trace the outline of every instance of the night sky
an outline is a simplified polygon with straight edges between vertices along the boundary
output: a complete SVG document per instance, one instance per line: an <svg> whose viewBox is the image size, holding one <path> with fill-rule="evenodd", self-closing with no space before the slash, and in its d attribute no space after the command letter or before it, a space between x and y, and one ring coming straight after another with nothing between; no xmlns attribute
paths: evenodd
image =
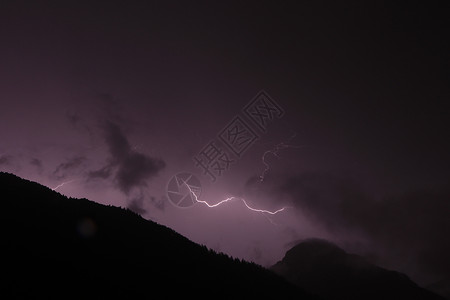
<svg viewBox="0 0 450 300"><path fill-rule="evenodd" d="M443 280L450 283L450 217L450 121L448 107L450 85L448 4L373 2L319 3L315 1L277 2L223 2L160 1L152 2L112 1L83 4L79 1L0 1L0 169L40 183L71 197L84 197L100 203L127 207L147 218L170 227L194 241L230 255L268 266L281 259L286 251L302 239L313 237L329 239L349 251L363 255L379 265L404 272L423 285ZM167 192L171 178L181 172L192 174L202 183L198 199L213 205L229 197L237 198L211 209L202 202L183 209L173 205ZM210 145L220 150L216 158L224 170L213 179L196 161ZM233 137L240 148L235 153L220 139L247 128L246 135ZM286 209L274 215L249 210L244 203L254 208L272 211ZM250 112L255 106L260 108L260 117L252 121Z"/></svg>

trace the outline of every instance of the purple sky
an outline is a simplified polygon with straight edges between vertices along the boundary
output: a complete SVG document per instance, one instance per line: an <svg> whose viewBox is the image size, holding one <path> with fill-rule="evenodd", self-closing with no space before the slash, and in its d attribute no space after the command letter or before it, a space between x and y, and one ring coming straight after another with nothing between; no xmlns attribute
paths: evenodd
<svg viewBox="0 0 450 300"><path fill-rule="evenodd" d="M400 6L382 2L372 5L273 4L228 2L221 4L160 2L140 4L114 2L81 4L77 2L34 4L17 1L1 1L0 11L0 170L11 172L53 188L66 181L57 191L69 196L84 197L102 203L129 207L147 218L168 226L195 241L217 250L267 266L281 259L287 249L302 238L323 237L334 241L348 250L370 257L375 262L407 273L424 284L440 279L449 280L448 254L450 159L449 119L446 107L450 95L448 26L446 10L440 7ZM264 90L286 111L283 116L270 122L265 133L253 127L260 138L213 183L195 164L193 158L235 118L260 90ZM203 190L200 199L212 204L231 196L243 197L252 207L275 210L285 206L290 208L274 216L249 211L239 200L211 209L200 203L181 210L167 201L166 184L177 172L191 172L200 178ZM282 142L304 147L288 147L278 151L279 159L270 154L265 157L270 169L262 183L256 179L264 171L263 154Z"/></svg>

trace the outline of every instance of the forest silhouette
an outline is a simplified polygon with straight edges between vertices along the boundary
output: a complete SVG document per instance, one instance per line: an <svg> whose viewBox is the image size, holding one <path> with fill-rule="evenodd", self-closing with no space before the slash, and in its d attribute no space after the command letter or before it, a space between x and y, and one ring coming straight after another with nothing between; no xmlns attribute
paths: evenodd
<svg viewBox="0 0 450 300"><path fill-rule="evenodd" d="M243 298L315 299L273 272L255 264L232 258L222 253L217 253L193 242L168 228L150 221L127 209L102 205L86 199L69 198L41 185L7 173L0 173L1 199L1 246L3 255L1 293L7 298L93 298L164 298L187 297L220 299Z"/></svg>
<svg viewBox="0 0 450 300"><path fill-rule="evenodd" d="M335 245L323 240L305 240L288 251L283 259L269 270L253 263L230 257L193 242L171 229L144 218L129 209L100 204L86 199L70 198L37 183L23 179L12 174L0 172L1 202L0 218L3 279L0 284L0 294L5 299L42 297L70 299L89 298L159 298L194 297L198 299L400 299L444 299L419 287L403 274L378 267L367 262L361 257L349 254Z"/></svg>

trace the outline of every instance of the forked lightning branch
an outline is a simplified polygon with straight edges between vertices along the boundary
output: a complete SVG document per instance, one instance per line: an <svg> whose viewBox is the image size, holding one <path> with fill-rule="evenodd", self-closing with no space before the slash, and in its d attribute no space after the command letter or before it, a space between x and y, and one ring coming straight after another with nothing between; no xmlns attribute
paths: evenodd
<svg viewBox="0 0 450 300"><path fill-rule="evenodd" d="M214 204L210 204L206 201L199 199L201 192L201 187L194 183L199 182L195 175L187 173L179 173L173 177L168 186L168 196L170 201L178 207L189 207L197 203L201 203L205 205L209 208L215 208L220 206L228 202L233 201L241 201L245 206L249 210L260 213L274 215L283 211L287 208L283 207L277 210L273 211L263 209L255 208L249 205L245 199L238 197L229 197L218 202ZM175 188L174 183L176 186Z"/></svg>

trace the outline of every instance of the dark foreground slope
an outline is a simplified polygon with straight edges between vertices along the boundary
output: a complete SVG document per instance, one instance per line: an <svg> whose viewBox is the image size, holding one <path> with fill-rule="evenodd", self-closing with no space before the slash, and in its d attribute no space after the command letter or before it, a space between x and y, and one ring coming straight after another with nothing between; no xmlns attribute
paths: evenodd
<svg viewBox="0 0 450 300"><path fill-rule="evenodd" d="M283 259L272 267L273 270L301 288L327 299L343 299L347 300L358 299L370 300L375 299L413 299L417 300L434 299L444 299L429 291L419 287L406 276L400 273L384 269L369 263L360 256L349 254L332 243L323 240L311 239L300 243L288 251Z"/></svg>
<svg viewBox="0 0 450 300"><path fill-rule="evenodd" d="M192 242L168 228L144 219L130 211L115 207L101 205L85 199L70 199L40 185L6 173L0 173L0 223L1 269L2 275L0 297L4 299L19 298L57 297L62 299L71 298L164 298L187 297L220 299L231 298L313 299L311 297L272 272L253 264L232 259L222 254L218 254Z"/></svg>

